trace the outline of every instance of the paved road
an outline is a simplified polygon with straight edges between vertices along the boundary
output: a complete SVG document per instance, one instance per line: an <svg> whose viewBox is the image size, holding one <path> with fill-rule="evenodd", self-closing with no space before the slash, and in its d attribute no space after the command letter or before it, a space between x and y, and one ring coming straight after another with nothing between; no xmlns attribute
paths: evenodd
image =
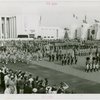
<svg viewBox="0 0 100 100"><path fill-rule="evenodd" d="M92 72L86 73L85 70L85 57L79 57L77 65L73 64L75 65L70 65L62 66L60 62L49 62L48 60L42 61L38 63L39 62L33 62L34 65L39 65L43 67L55 70L60 72L64 72L63 73L71 75L76 76L80 78L92 81L99 83L100 83L100 71L96 72Z"/></svg>

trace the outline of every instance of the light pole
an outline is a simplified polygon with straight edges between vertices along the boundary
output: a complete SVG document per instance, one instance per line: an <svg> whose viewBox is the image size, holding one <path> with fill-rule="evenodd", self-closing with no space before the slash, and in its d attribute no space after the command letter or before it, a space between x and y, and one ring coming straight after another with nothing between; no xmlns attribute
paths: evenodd
<svg viewBox="0 0 100 100"><path fill-rule="evenodd" d="M58 39L58 29L56 30L57 34L57 41Z"/></svg>

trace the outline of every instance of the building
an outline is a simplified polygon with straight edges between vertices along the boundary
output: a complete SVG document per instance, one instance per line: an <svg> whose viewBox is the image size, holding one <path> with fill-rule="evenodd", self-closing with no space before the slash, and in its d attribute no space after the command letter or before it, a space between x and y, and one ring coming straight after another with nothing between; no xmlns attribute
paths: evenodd
<svg viewBox="0 0 100 100"><path fill-rule="evenodd" d="M41 16L37 15L13 15L11 16L1 16L0 19L0 39L8 39L25 38L34 38L51 39L63 39L66 32L66 30L63 29L59 27L49 27L45 26L47 27L41 25ZM72 23L72 24L68 29L70 30L67 30L67 34L67 38L72 39L90 40L100 40L100 23L95 23L91 25L86 23L79 24L78 22L74 22L76 23Z"/></svg>
<svg viewBox="0 0 100 100"><path fill-rule="evenodd" d="M100 23L96 23L92 24L83 23L80 25L79 26L74 24L75 25L71 25L69 35L69 39L75 39L88 40L100 40Z"/></svg>
<svg viewBox="0 0 100 100"><path fill-rule="evenodd" d="M18 15L16 16L4 16L0 18L0 39L8 39L23 38L38 38L39 36L43 38L44 39L59 39L61 37L62 33L60 28L56 27L44 27L40 26L40 16L36 15Z"/></svg>
<svg viewBox="0 0 100 100"><path fill-rule="evenodd" d="M40 16L38 15L25 15L23 16L24 22L23 20L24 26L23 24L24 28L24 32L22 33L27 34L28 34L28 37L31 38L35 38L39 32L40 18Z"/></svg>
<svg viewBox="0 0 100 100"><path fill-rule="evenodd" d="M64 30L58 27L39 27L38 32L36 35L37 38L39 36L43 39L63 39L64 37Z"/></svg>
<svg viewBox="0 0 100 100"><path fill-rule="evenodd" d="M1 16L0 19L0 39L14 39L20 37L24 38L28 36L28 38L34 38L35 34L37 34L39 25L39 16L35 15L31 16L33 15L15 15L17 16L11 15L13 16Z"/></svg>
<svg viewBox="0 0 100 100"><path fill-rule="evenodd" d="M16 16L4 16L0 17L0 39L14 38L17 38L17 31L16 20Z"/></svg>
<svg viewBox="0 0 100 100"><path fill-rule="evenodd" d="M79 39L81 36L80 37L81 33L81 29L79 25L77 25L73 24L72 26L71 24L69 35L69 39Z"/></svg>
<svg viewBox="0 0 100 100"><path fill-rule="evenodd" d="M88 30L90 27L90 25L86 23L83 23L81 26L81 39L83 40L87 40L88 38Z"/></svg>
<svg viewBox="0 0 100 100"><path fill-rule="evenodd" d="M17 37L20 36L26 37L27 34L28 38L35 38L50 39L60 39L64 38L64 30L58 27L46 27L39 24L41 24L40 20L41 22L40 18L41 20L41 16L35 15L25 15L21 16L17 16Z"/></svg>
<svg viewBox="0 0 100 100"><path fill-rule="evenodd" d="M95 32L94 30L95 34L94 32L95 38L96 40L100 40L100 23L96 23L94 24L94 28Z"/></svg>

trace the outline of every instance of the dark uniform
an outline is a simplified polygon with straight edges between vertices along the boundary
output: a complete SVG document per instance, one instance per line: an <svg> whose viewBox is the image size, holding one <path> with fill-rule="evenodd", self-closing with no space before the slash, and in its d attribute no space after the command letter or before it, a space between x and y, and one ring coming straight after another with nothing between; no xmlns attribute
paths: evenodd
<svg viewBox="0 0 100 100"><path fill-rule="evenodd" d="M59 57L58 53L56 53L56 59L58 62Z"/></svg>
<svg viewBox="0 0 100 100"><path fill-rule="evenodd" d="M70 59L70 63L72 66L73 62L73 57L71 55Z"/></svg>
<svg viewBox="0 0 100 100"><path fill-rule="evenodd" d="M67 63L69 66L70 62L70 57L68 53L67 58Z"/></svg>
<svg viewBox="0 0 100 100"><path fill-rule="evenodd" d="M62 53L62 60L61 58L62 62L62 67L64 64L64 55Z"/></svg>
<svg viewBox="0 0 100 100"><path fill-rule="evenodd" d="M52 55L52 61L56 60L55 59L55 55L53 53Z"/></svg>
<svg viewBox="0 0 100 100"><path fill-rule="evenodd" d="M66 54L64 56L64 65L66 65L67 61Z"/></svg>
<svg viewBox="0 0 100 100"><path fill-rule="evenodd" d="M49 61L51 61L52 57L50 53L49 56Z"/></svg>
<svg viewBox="0 0 100 100"><path fill-rule="evenodd" d="M77 56L75 56L75 64L77 64L78 58L77 60Z"/></svg>

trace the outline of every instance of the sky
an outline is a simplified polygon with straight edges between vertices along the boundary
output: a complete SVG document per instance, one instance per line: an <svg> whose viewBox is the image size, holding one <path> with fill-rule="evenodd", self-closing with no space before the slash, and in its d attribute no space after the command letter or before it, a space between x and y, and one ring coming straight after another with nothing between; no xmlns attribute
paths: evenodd
<svg viewBox="0 0 100 100"><path fill-rule="evenodd" d="M63 27L68 27L73 24L75 23L80 24L85 17L86 14L87 18L87 21L89 24L94 23L94 19L100 20L100 1L91 0L85 1L87 0L80 0L82 1L76 0L70 0L72 1L66 0L0 0L0 16L9 15L25 15L30 16L34 18L34 14L35 15L41 16L41 26L51 26L65 28ZM73 18L73 14L75 14L75 17L76 15L78 19Z"/></svg>

